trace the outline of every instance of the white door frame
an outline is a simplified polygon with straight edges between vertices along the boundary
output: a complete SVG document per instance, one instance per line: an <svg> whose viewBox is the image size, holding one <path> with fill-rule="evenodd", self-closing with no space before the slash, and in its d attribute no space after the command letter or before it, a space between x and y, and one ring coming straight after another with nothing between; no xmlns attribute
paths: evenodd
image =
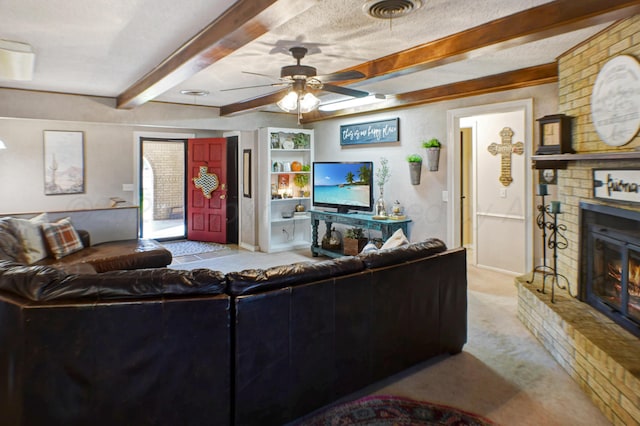
<svg viewBox="0 0 640 426"><path fill-rule="evenodd" d="M525 133L524 137L525 151L525 170L531 170L531 155L533 143L533 99L520 100L456 109L447 111L447 145L448 150L447 157L447 177L448 199L447 207L448 227L447 244L451 247L461 247L460 188L460 170L461 166L460 155L460 119L464 117L518 111L524 111L525 123ZM532 173L525 173L525 260L525 270L533 270L533 223L532 204L533 190ZM473 243L475 249L477 243L476 226L474 216ZM473 197L475 201L476 177L472 176ZM476 146L474 142L474 163L476 160ZM477 256L474 250L473 256ZM472 210L475 212L475 206Z"/></svg>

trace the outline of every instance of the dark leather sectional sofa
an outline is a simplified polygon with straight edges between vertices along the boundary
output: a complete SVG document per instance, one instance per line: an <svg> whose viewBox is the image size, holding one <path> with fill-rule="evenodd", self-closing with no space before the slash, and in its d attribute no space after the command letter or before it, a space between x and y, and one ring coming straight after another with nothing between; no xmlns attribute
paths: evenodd
<svg viewBox="0 0 640 426"><path fill-rule="evenodd" d="M221 425L238 424L273 425L286 423L377 381L437 355L459 353L466 342L467 318L465 249L448 250L440 240L432 240L353 257L224 274L210 270L177 271L165 268L107 272L89 275L69 274L49 266L27 266L8 261L0 262L0 424L23 425Z"/></svg>

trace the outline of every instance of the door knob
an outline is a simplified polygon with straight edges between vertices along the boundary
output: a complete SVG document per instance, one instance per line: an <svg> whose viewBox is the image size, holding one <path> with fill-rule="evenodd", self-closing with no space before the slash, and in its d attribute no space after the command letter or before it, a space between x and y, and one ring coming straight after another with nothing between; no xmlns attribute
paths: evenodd
<svg viewBox="0 0 640 426"><path fill-rule="evenodd" d="M221 194L220 197L220 199L224 200L225 198L226 200L226 194Z"/></svg>

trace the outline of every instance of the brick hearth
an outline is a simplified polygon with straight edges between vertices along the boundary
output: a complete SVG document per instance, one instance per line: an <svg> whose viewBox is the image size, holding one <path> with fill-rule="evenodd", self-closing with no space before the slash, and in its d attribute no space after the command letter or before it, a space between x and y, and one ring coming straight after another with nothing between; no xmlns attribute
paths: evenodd
<svg viewBox="0 0 640 426"><path fill-rule="evenodd" d="M640 425L640 340L588 305L569 296L566 291L556 289L553 305L550 300L550 282L547 278L546 295L536 290L543 286L539 274L533 284L526 283L530 275L516 278L516 285L518 289L518 316L521 321L541 343L564 369L568 372L613 424L618 425Z"/></svg>

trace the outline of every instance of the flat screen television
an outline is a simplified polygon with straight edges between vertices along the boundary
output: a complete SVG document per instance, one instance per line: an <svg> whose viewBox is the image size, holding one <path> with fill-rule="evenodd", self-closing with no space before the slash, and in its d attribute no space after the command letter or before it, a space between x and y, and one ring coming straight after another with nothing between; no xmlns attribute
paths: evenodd
<svg viewBox="0 0 640 426"><path fill-rule="evenodd" d="M373 211L373 187L372 183L373 169L373 162L369 161L359 162L314 162L312 171L313 189L313 207L323 207L336 208L338 213L347 213L351 210L368 211Z"/></svg>

